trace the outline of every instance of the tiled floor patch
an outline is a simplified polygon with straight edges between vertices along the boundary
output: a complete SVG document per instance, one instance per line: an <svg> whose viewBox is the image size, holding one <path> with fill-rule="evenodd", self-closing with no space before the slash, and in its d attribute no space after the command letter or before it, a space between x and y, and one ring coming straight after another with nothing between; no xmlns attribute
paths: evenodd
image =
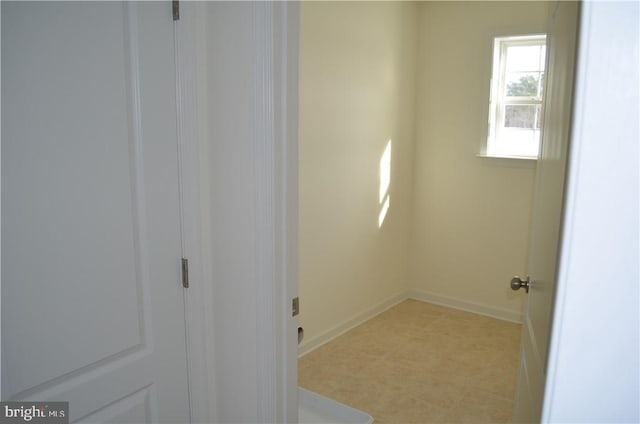
<svg viewBox="0 0 640 424"><path fill-rule="evenodd" d="M299 362L299 385L305 388L361 410L373 416L376 423L510 423L513 413L513 400L518 371L521 326L498 320L413 300L407 300L301 358Z"/></svg>

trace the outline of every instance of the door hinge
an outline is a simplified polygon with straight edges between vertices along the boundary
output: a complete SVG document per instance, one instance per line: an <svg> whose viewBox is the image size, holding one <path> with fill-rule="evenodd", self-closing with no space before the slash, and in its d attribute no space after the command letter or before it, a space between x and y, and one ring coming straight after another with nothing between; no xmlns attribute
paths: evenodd
<svg viewBox="0 0 640 424"><path fill-rule="evenodd" d="M292 299L292 316L294 317L298 315L300 310L299 307L299 299L300 298L296 297Z"/></svg>
<svg viewBox="0 0 640 424"><path fill-rule="evenodd" d="M172 8L173 20L176 21L180 19L180 13L179 0L172 0Z"/></svg>
<svg viewBox="0 0 640 424"><path fill-rule="evenodd" d="M189 276L188 263L188 259L184 258L181 259L182 277L182 284L184 288L188 288L189 286Z"/></svg>

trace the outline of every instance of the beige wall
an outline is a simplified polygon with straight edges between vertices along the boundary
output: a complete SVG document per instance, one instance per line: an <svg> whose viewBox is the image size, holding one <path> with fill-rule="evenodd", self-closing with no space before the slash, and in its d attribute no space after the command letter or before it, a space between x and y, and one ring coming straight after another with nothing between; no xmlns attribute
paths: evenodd
<svg viewBox="0 0 640 424"><path fill-rule="evenodd" d="M547 4L540 2L423 2L305 2L301 3L300 40L299 272L300 322L306 331L302 350L328 337L401 293L518 320L523 309L524 292L511 292L508 283L513 274L526 272L535 162L476 158L487 131L488 98L493 36L545 32ZM393 140L390 213L381 229L376 225L381 205L378 200L379 162L388 138Z"/></svg>
<svg viewBox="0 0 640 424"><path fill-rule="evenodd" d="M419 23L419 72L417 97L414 197L414 212L410 288L425 293L434 298L443 297L462 304L466 303L517 318L522 310L524 293L511 291L508 284L512 275L526 273L527 267L529 225L535 169L524 166L522 161L477 158L481 143L486 137L493 36L546 32L547 4L542 2L429 2L421 5Z"/></svg>
<svg viewBox="0 0 640 424"><path fill-rule="evenodd" d="M408 251L413 144L416 43L416 5L411 3L371 2L346 3L330 2L302 2L301 7L300 34L299 105L299 291L301 306L300 324L305 327L305 345L375 306L405 290L408 273ZM392 140L392 168L390 209L382 227L378 229L378 217L381 207L378 196L380 160L388 139Z"/></svg>

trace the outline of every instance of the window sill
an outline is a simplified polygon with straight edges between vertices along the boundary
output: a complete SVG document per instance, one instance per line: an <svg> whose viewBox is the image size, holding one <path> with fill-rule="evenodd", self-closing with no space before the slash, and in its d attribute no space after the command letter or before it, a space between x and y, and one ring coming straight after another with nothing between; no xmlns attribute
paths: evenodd
<svg viewBox="0 0 640 424"><path fill-rule="evenodd" d="M489 165L507 167L529 169L535 169L537 165L537 158L533 157L500 156L492 156L484 154L479 154L475 156L479 158L484 162Z"/></svg>

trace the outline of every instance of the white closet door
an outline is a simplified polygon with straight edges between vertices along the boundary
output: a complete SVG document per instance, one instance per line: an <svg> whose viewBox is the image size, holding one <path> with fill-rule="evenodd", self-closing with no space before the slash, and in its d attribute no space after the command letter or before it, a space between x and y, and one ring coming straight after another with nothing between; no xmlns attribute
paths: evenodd
<svg viewBox="0 0 640 424"><path fill-rule="evenodd" d="M71 422L187 422L189 418L183 294L180 272L181 255L173 26L170 3L72 2L2 2L2 399L69 401Z"/></svg>

